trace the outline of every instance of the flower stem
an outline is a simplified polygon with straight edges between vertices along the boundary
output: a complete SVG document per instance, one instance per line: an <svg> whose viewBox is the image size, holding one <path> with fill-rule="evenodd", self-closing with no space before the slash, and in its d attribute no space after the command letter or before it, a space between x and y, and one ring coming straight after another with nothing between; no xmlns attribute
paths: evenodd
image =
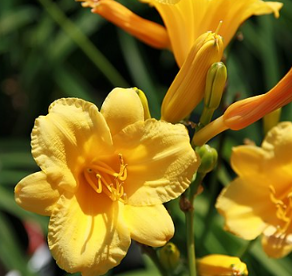
<svg viewBox="0 0 292 276"><path fill-rule="evenodd" d="M185 212L186 225L187 247L188 262L189 274L191 276L197 276L196 263L195 247L194 230L194 226L193 228L194 222L194 207L193 202L194 204L194 199L198 191L199 187L202 182L203 178L205 177L205 173L200 173L198 172L194 181L191 185L189 189L189 193L188 198L189 204L188 208L184 210Z"/></svg>
<svg viewBox="0 0 292 276"><path fill-rule="evenodd" d="M237 256L241 259L245 257L245 256L249 251L250 249L254 244L256 240L256 239L249 241L240 249L236 255Z"/></svg>
<svg viewBox="0 0 292 276"><path fill-rule="evenodd" d="M192 209L185 213L186 224L187 238L187 249L188 261L189 275L192 276L197 276L196 269L196 264L195 266L196 261L195 250L195 244L194 235L193 222L194 210L195 209L191 208Z"/></svg>
<svg viewBox="0 0 292 276"><path fill-rule="evenodd" d="M153 262L160 272L161 275L164 276L168 276L168 272L164 269L159 259L158 258L156 251L151 247L146 245L140 244L140 245L142 249L143 253L147 254L148 256Z"/></svg>
<svg viewBox="0 0 292 276"><path fill-rule="evenodd" d="M109 61L106 58L95 46L81 30L73 23L55 3L50 0L38 0L41 4L46 10L51 17L63 30L80 48L103 74L109 81L112 85L117 86L125 87L129 86L125 80Z"/></svg>

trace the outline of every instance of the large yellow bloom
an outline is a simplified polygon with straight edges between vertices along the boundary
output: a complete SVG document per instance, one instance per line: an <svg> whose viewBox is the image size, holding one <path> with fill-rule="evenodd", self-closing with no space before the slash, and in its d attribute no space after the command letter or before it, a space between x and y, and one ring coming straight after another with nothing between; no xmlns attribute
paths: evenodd
<svg viewBox="0 0 292 276"><path fill-rule="evenodd" d="M262 144L261 147L247 145L234 148L231 159L231 164L238 176L230 185L226 187L218 198L216 206L219 211L226 219L226 229L244 239L251 240L262 234L262 242L264 250L270 257L278 258L287 255L292 249L292 226L291 222L292 218L292 160L291 156L292 148L292 122L282 122L270 130Z"/></svg>
<svg viewBox="0 0 292 276"><path fill-rule="evenodd" d="M57 100L50 106L48 115L39 117L36 121L32 133L32 155L42 170L22 179L15 188L16 201L22 207L38 214L50 216L48 239L50 249L59 266L69 272L80 272L84 275L102 275L114 266L118 265L126 253L132 239L144 244L155 247L164 245L173 235L174 227L171 218L162 203L177 197L188 187L199 162L189 142L189 136L184 126L149 119L144 121L144 111L140 100L134 89L125 89L117 88L112 91L106 99L100 113L94 104L78 99L71 98Z"/></svg>
<svg viewBox="0 0 292 276"><path fill-rule="evenodd" d="M114 0L78 0L84 2L83 6L92 7L93 12L99 14L111 22L150 45L159 48L170 48L173 52L179 66L181 67L194 43L197 38L202 34L208 31L216 31L220 21L223 22L219 33L224 39L225 48L234 35L238 28L245 20L254 15L260 15L274 13L275 17L279 17L279 11L283 3L275 2L266 2L259 0L181 0L141 0L155 7L160 14L164 22L165 27L151 21L141 18Z"/></svg>

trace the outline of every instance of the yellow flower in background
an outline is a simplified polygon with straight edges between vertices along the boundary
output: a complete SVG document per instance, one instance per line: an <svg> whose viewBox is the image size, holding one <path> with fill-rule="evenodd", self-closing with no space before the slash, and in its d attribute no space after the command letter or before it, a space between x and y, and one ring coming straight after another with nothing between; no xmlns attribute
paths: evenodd
<svg viewBox="0 0 292 276"><path fill-rule="evenodd" d="M274 13L275 17L279 17L279 11L283 3L275 2L266 2L259 0L239 0L235 1L231 0L182 0L178 1L170 0L143 0L141 1L155 7L163 19L165 27L148 20L146 20L134 14L125 7L112 0L81 0L85 7L92 7L92 11L100 15L149 45L159 48L170 48L173 52L178 65L181 67L193 45L197 38L203 33L216 30L220 21L224 21L220 30L220 35L224 38L225 48L234 35L238 28L245 20L254 15L260 15Z"/></svg>
<svg viewBox="0 0 292 276"><path fill-rule="evenodd" d="M198 260L198 275L201 276L246 276L248 275L248 271L245 263L241 262L241 261L238 257L234 257L225 255L215 254L211 254L199 259Z"/></svg>
<svg viewBox="0 0 292 276"><path fill-rule="evenodd" d="M193 144L198 146L202 145L221 132L227 130L227 129L238 130L242 129L250 125L260 119L267 114L292 102L292 67L287 74L280 80L278 84L265 94L247 98L234 103L229 106L224 113L224 114L197 132L193 138Z"/></svg>
<svg viewBox="0 0 292 276"><path fill-rule="evenodd" d="M50 216L48 242L50 249L59 266L70 273L79 272L86 276L101 275L120 263L127 251L132 239L144 244L155 247L164 245L174 234L173 223L163 203L179 196L189 185L199 163L198 159L189 142L189 137L185 127L151 119L144 120L144 109L135 89L126 89L116 88L106 97L100 112L94 104L76 98L60 99L50 105L48 115L38 117L32 132L32 154L41 170L22 179L15 188L16 202L25 209L43 215Z"/></svg>
<svg viewBox="0 0 292 276"><path fill-rule="evenodd" d="M292 176L292 160L291 156L292 148L292 122L282 122L270 130L260 147L249 145L234 147L231 158L231 164L238 176L231 184L224 189L217 200L216 207L220 213L224 216L226 229L231 232L244 239L251 240L262 234L262 242L263 248L267 255L274 258L285 257L292 249Z"/></svg>
<svg viewBox="0 0 292 276"><path fill-rule="evenodd" d="M279 17L279 11L282 6L282 3L276 2L266 2L259 0L181 0L174 4L165 4L166 0L142 0L142 2L146 2L155 7L160 14L164 22L171 43L171 47L178 65L181 67L196 39L202 34L208 31L216 30L220 22L223 22L219 33L224 39L224 46L227 46L239 27L245 20L254 15L260 15L274 13L275 17Z"/></svg>

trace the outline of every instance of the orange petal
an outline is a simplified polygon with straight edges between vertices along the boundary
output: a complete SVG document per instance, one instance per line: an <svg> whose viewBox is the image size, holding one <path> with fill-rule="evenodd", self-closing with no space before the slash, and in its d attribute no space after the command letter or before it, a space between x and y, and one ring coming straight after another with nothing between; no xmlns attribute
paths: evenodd
<svg viewBox="0 0 292 276"><path fill-rule="evenodd" d="M156 23L142 18L135 14L124 6L116 1L110 0L100 0L98 1L85 1L84 6L87 7L89 6L92 7L92 12L100 15L112 23L116 25L125 31L139 39L145 43L153 47L162 49L170 47L170 43L168 35L164 27Z"/></svg>

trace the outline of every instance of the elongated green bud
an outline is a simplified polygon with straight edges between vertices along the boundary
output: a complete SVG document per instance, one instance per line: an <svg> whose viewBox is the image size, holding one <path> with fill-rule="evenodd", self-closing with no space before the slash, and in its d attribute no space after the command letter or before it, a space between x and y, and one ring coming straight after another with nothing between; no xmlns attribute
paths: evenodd
<svg viewBox="0 0 292 276"><path fill-rule="evenodd" d="M221 101L222 96L226 82L227 77L227 73L226 66L221 62L217 62L212 64L212 65L208 71L206 79L205 93L204 100L204 108L200 120L200 127L207 125L211 120L214 112L218 107Z"/></svg>
<svg viewBox="0 0 292 276"><path fill-rule="evenodd" d="M203 173L207 173L213 170L215 167L217 163L218 155L216 149L215 149L211 147L207 144L204 145L196 148L196 152L199 154L201 161L200 168L199 166L198 172Z"/></svg>
<svg viewBox="0 0 292 276"><path fill-rule="evenodd" d="M150 112L147 98L144 92L141 90L135 87L133 89L135 90L141 101L144 111L144 120L152 118L151 117L151 116Z"/></svg>
<svg viewBox="0 0 292 276"><path fill-rule="evenodd" d="M159 258L162 265L165 269L169 271L174 270L178 266L180 259L180 253L178 249L174 243L168 242L159 252Z"/></svg>
<svg viewBox="0 0 292 276"><path fill-rule="evenodd" d="M205 93L204 103L207 108L212 109L217 109L221 101L222 96L224 89L227 77L227 71L226 67L223 62L215 62L217 63L213 63L209 70L208 70L206 82Z"/></svg>

